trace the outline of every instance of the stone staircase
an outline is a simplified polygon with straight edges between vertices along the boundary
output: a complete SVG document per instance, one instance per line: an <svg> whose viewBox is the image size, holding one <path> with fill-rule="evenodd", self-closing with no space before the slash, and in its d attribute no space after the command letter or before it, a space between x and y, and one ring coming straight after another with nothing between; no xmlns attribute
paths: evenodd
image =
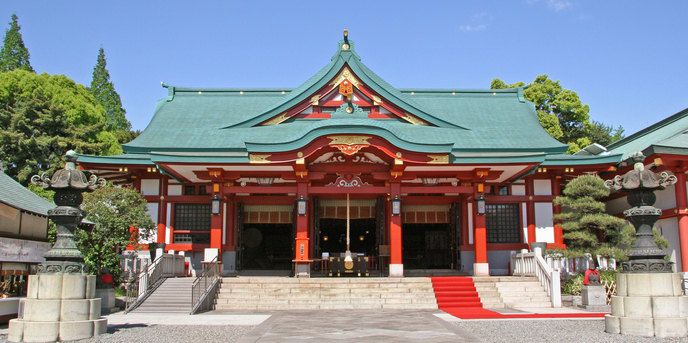
<svg viewBox="0 0 688 343"><path fill-rule="evenodd" d="M484 308L543 308L552 307L551 299L540 283L537 277L525 277L503 276L501 277L473 277L475 287L478 292Z"/></svg>
<svg viewBox="0 0 688 343"><path fill-rule="evenodd" d="M294 310L317 309L438 309L430 278L355 278L351 277L331 278L300 278L254 277L237 277L235 278L223 278L220 291L216 300L216 310Z"/></svg>
<svg viewBox="0 0 688 343"><path fill-rule="evenodd" d="M190 277L186 278L168 278L140 305L131 313L185 313L187 314L191 312L191 292L193 283L195 278Z"/></svg>

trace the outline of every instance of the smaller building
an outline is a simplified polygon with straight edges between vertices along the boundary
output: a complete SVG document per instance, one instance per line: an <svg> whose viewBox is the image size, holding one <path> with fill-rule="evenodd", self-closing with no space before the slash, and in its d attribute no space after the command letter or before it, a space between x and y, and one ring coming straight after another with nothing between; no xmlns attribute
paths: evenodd
<svg viewBox="0 0 688 343"><path fill-rule="evenodd" d="M17 317L18 297L26 296L26 282L30 274L36 274L36 266L46 260L42 257L51 247L48 236L49 221L47 215L48 210L56 206L30 191L4 173L4 169L0 163L0 291L3 297L0 301L0 322L6 322L10 319Z"/></svg>

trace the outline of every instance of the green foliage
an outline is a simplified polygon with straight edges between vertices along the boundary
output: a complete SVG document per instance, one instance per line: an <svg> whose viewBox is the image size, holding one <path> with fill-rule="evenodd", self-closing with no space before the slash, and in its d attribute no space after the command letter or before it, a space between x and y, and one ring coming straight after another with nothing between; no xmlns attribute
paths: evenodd
<svg viewBox="0 0 688 343"><path fill-rule="evenodd" d="M114 89L114 85L110 80L109 72L106 68L107 64L103 48L101 46L97 59L97 63L94 68L92 82L89 91L102 106L105 110L106 124L107 131L129 131L131 127L130 122L125 117L126 112L122 107L120 96Z"/></svg>
<svg viewBox="0 0 688 343"><path fill-rule="evenodd" d="M584 279L584 271L574 276L566 279L561 282L561 293L564 294L577 295L581 295L582 288ZM612 282L616 282L616 274L620 271L616 270L600 270L600 280L603 285L605 281L609 284Z"/></svg>
<svg viewBox="0 0 688 343"><path fill-rule="evenodd" d="M609 191L604 185L604 181L597 176L589 175L581 175L568 183L564 191L564 196L555 198L553 204L563 206L563 213L554 215L553 220L562 222L561 226L564 232L563 237L568 249L562 251L565 257L581 257L587 253L609 257L611 252L618 248L618 240L613 239L619 237L619 233L626 224L625 220L610 215L605 213L605 204L596 200L609 195ZM601 243L598 239L598 231L603 231L610 239L608 243Z"/></svg>
<svg viewBox="0 0 688 343"><path fill-rule="evenodd" d="M10 72L0 73L0 107L13 107L18 98L28 96L40 89L46 97L56 104L61 104L69 121L78 126L98 124L105 121L105 111L89 93L86 88L63 75L51 75L44 73L39 75L21 70L15 70Z"/></svg>
<svg viewBox="0 0 688 343"><path fill-rule="evenodd" d="M99 129L98 125L93 125L76 129L72 123L68 121L63 106L52 102L46 98L40 88L31 94L17 98L13 106L8 108L0 108L0 145L4 146L0 151L0 160L6 163L7 168L6 173L26 186L33 175L46 171L52 173L64 165L62 158L67 151L71 149L85 153L96 153L101 148L101 144L88 140L89 136Z"/></svg>
<svg viewBox="0 0 688 343"><path fill-rule="evenodd" d="M524 97L535 104L536 111L542 127L553 137L563 143L571 145L567 153L572 154L593 143L597 143L605 146L622 138L624 129L620 126L615 130L598 122L589 123L589 106L582 103L577 93L562 87L559 82L549 79L547 75L539 75L524 91ZM527 84L520 82L509 85L499 79L494 79L491 83L491 89L498 89L522 87Z"/></svg>
<svg viewBox="0 0 688 343"><path fill-rule="evenodd" d="M7 167L7 173L25 186L32 175L47 171L53 171L63 166L62 158L65 152L72 149L80 153L102 155L122 153L118 134L104 131L105 123L105 114L103 109L82 85L77 84L63 75L36 74L21 69L0 73L0 144L3 148L0 152L0 159Z"/></svg>
<svg viewBox="0 0 688 343"><path fill-rule="evenodd" d="M29 62L30 55L27 48L25 46L20 32L21 27L18 23L18 18L16 14L12 14L10 24L10 28L5 31L5 36L3 41L4 45L0 51L0 71L9 71L19 69L32 72L34 71Z"/></svg>
<svg viewBox="0 0 688 343"><path fill-rule="evenodd" d="M87 214L87 219L97 224L91 233L78 229L75 238L77 245L85 256L85 261L89 266L92 273L97 274L104 267L108 267L117 284L121 269L119 255L131 242L136 249L141 249L137 242L132 242L132 235L129 228L136 228L139 239L148 239L155 229L155 225L147 212L146 201L137 191L129 188L119 187L108 184L107 186L84 195L84 201L81 207Z"/></svg>

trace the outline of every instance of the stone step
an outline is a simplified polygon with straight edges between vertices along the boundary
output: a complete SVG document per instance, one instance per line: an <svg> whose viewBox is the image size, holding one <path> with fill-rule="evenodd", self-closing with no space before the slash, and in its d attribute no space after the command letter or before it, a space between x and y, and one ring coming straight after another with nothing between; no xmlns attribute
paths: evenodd
<svg viewBox="0 0 688 343"><path fill-rule="evenodd" d="M549 308L553 307L551 301L534 301L532 302L505 302L504 304L509 307L516 308Z"/></svg>

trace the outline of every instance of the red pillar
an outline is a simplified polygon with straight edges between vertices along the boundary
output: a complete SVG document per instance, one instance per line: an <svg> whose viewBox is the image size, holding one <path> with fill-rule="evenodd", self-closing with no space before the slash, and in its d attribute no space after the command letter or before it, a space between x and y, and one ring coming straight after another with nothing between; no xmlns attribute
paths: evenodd
<svg viewBox="0 0 688 343"><path fill-rule="evenodd" d="M678 226L680 241L680 247L682 267L682 272L688 272L688 203L686 187L686 174L681 172L674 175L677 177L677 182L675 185L675 192L678 214L677 221L678 219Z"/></svg>
<svg viewBox="0 0 688 343"><path fill-rule="evenodd" d="M222 226L224 213L223 206L221 201L219 209L220 213L216 215L211 215L211 221L210 244L210 249L218 249L218 261L221 261L222 251ZM214 185L214 191L219 191L222 185ZM218 197L223 198L222 194L218 194ZM216 193L212 193L215 195Z"/></svg>
<svg viewBox="0 0 688 343"><path fill-rule="evenodd" d="M563 230L561 227L561 221L554 221L554 243L557 248L565 248L563 237ZM552 180L552 195L557 196L561 196L561 189L560 178L556 178ZM561 214L561 206L553 206L553 214Z"/></svg>
<svg viewBox="0 0 688 343"><path fill-rule="evenodd" d="M159 211L157 230L157 243L166 243L167 227L168 223L167 222L167 202L164 197L167 195L168 183L167 177L162 177L160 181L160 199L158 213ZM174 242L171 236L170 238L170 242Z"/></svg>
<svg viewBox="0 0 688 343"><path fill-rule="evenodd" d="M306 215L297 215L296 222L297 227L295 241L296 246L294 264L295 262L296 277L307 277L310 272L310 264L309 253L308 220L310 211L308 210L310 206L306 205ZM302 198L308 199L308 182L297 182L297 199Z"/></svg>
<svg viewBox="0 0 688 343"><path fill-rule="evenodd" d="M529 201L528 199L526 209L527 217L526 221L527 223L528 243L536 242L535 212L535 204L533 200L534 190L534 183L532 177L528 177L525 179L526 183L526 195L529 196Z"/></svg>
<svg viewBox="0 0 688 343"><path fill-rule="evenodd" d="M482 214L478 214L478 205L477 201L474 205L474 209L470 215L473 215L475 228L474 231L474 255L475 261L473 267L473 276L489 276L489 266L487 258L486 220L486 215ZM482 184L476 184L477 187L474 192L474 199L476 199L483 194Z"/></svg>
<svg viewBox="0 0 688 343"><path fill-rule="evenodd" d="M402 245L401 215L391 215L391 200L388 207L390 214L390 265L389 276L399 277L403 276ZM390 199L397 197L400 197L400 182L395 182L390 184Z"/></svg>
<svg viewBox="0 0 688 343"><path fill-rule="evenodd" d="M487 263L487 253L486 230L486 220L485 215L475 215L475 225L476 225L474 238L475 250L475 263Z"/></svg>

